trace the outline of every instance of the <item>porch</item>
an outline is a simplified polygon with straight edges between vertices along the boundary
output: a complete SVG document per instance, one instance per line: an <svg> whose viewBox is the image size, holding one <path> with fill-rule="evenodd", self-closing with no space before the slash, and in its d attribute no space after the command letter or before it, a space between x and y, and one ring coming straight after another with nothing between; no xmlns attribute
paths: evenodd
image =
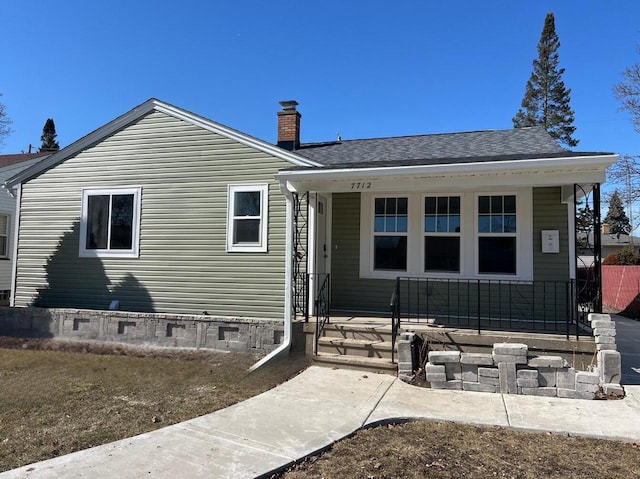
<svg viewBox="0 0 640 479"><path fill-rule="evenodd" d="M497 329L480 329L440 324L435 320L409 321L402 322L394 336L391 315L351 311L332 311L327 322L317 316L311 316L308 321L298 316L295 327L302 333L298 338L304 340L307 354L312 356L317 364L328 366L392 374L397 374L397 339L405 332L414 332L424 340L422 355L429 350L481 353L490 353L495 343L526 343L533 354L560 356L577 369L585 370L594 360L596 349L594 338L588 332L578 336L569 336L558 332Z"/></svg>
<svg viewBox="0 0 640 479"><path fill-rule="evenodd" d="M300 315L305 335L305 350L320 363L391 373L396 373L397 343L403 332L414 332L422 339L422 351L414 351L413 364L423 364L428 350L451 350L463 352L484 353L490 352L494 344L507 342L528 344L531 351L537 355L550 355L561 356L574 366L584 368L593 361L596 348L586 316L593 308L592 299L581 292L585 289L580 280L548 281L465 280L446 278L397 277L391 289L388 312L346 310L332 307L333 287L330 274L316 274L306 273L304 282L307 286L300 301L304 314ZM317 291L311 299L309 291Z"/></svg>
<svg viewBox="0 0 640 479"><path fill-rule="evenodd" d="M594 242L587 254L575 242L582 230L599 231L599 182L585 185L564 183L556 176L531 170L531 187L520 176L510 185L501 174L483 176L482 185L452 177L434 179L428 174L417 184L414 177L396 176L393 182L343 184L343 180L307 183L303 176L287 185L298 190L292 193L292 290L295 315L309 318L305 331L314 337L310 348L319 360L333 363L366 359L374 364L366 369L394 369L398 336L406 331L419 332L429 348L477 352L487 351L496 342L526 342L534 352L564 356L573 365L576 355L585 354L590 363L595 347L585 320L588 312L601 312L600 245ZM601 173L584 176L594 180ZM584 266L578 259L591 258Z"/></svg>

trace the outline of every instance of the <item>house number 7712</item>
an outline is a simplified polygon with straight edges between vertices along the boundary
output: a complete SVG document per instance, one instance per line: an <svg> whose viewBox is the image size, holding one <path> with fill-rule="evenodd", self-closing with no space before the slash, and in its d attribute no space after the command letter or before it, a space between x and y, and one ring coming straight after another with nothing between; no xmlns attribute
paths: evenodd
<svg viewBox="0 0 640 479"><path fill-rule="evenodd" d="M353 190L370 189L373 183L369 182L353 182L355 183L351 183L351 189Z"/></svg>

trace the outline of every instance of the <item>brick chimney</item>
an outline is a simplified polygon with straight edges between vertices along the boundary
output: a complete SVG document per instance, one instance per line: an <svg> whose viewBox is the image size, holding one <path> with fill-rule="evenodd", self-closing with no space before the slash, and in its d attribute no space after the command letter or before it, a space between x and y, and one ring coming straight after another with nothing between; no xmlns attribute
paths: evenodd
<svg viewBox="0 0 640 479"><path fill-rule="evenodd" d="M278 119L278 127L277 146L290 151L298 149L300 145L300 123L301 115L296 109L298 102L294 100L287 101L281 101L279 102L283 109L277 113Z"/></svg>
<svg viewBox="0 0 640 479"><path fill-rule="evenodd" d="M605 223L602 223L601 225L602 233L606 235L606 234L610 234L610 228L609 224Z"/></svg>

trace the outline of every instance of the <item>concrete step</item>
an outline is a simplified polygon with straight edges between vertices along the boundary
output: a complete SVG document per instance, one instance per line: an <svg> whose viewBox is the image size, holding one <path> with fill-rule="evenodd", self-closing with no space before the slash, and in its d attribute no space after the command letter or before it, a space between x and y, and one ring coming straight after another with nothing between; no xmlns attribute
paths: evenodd
<svg viewBox="0 0 640 479"><path fill-rule="evenodd" d="M374 327L365 325L356 325L335 324L329 323L324 326L323 332L325 337L341 338L348 339L389 342L391 341L391 326L378 326Z"/></svg>
<svg viewBox="0 0 640 479"><path fill-rule="evenodd" d="M326 353L320 353L313 357L314 364L319 366L340 368L345 369L359 370L364 372L389 374L393 375L397 375L397 364L392 363L390 359L350 356Z"/></svg>
<svg viewBox="0 0 640 479"><path fill-rule="evenodd" d="M392 345L391 341L374 341L363 339L351 339L340 337L334 337L326 336L320 338L318 342L318 351L324 353L338 354L342 355L364 357L373 357L391 359Z"/></svg>

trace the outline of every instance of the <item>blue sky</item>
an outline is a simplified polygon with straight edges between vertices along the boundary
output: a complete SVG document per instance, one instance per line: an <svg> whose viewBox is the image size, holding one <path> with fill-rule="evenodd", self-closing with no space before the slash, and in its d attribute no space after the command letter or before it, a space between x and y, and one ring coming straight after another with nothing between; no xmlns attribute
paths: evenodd
<svg viewBox="0 0 640 479"><path fill-rule="evenodd" d="M11 134L0 148L1 153L25 152L31 142L37 149L45 119L54 118L61 147L65 146L153 96L264 140L275 143L278 100L295 99L300 103L303 142L333 140L339 130L343 139L509 128L522 99L546 13L553 11L561 43L560 59L566 86L572 89L571 104L576 113L577 150L640 154L640 134L635 132L627 113L621 112L611 90L626 66L640 61L637 46L640 41L640 1L569 0L367 1L258 0L226 2L183 0L179 2L115 0L108 2L23 0L4 2L0 22L4 40L0 43L0 94L13 123Z"/></svg>

